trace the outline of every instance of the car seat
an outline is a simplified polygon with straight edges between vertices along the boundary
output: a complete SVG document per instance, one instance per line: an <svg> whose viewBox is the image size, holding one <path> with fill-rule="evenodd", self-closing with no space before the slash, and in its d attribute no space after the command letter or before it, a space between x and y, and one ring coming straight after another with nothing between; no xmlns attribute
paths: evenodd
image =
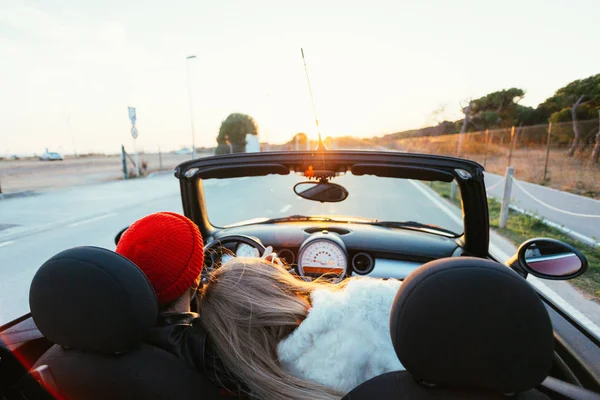
<svg viewBox="0 0 600 400"><path fill-rule="evenodd" d="M144 336L156 321L159 310L157 298L145 275L129 260L109 250L92 247L79 247L60 252L42 265L33 278L29 296L31 312L35 323L43 335L55 344L39 359L32 369L31 375L37 378L54 397L67 400L76 399L194 399L199 400L216 398L217 389L206 379L194 370L187 367L173 355L156 347L143 343Z"/></svg>
<svg viewBox="0 0 600 400"><path fill-rule="evenodd" d="M552 366L553 350L553 332L549 316L537 293L526 281L507 267L492 261L468 257L437 260L427 263L408 276L397 293L391 312L390 329L395 350L406 371L391 372L373 378L348 393L344 398L348 400L377 399L512 399L516 400L549 399L546 395L535 389L546 377Z"/></svg>

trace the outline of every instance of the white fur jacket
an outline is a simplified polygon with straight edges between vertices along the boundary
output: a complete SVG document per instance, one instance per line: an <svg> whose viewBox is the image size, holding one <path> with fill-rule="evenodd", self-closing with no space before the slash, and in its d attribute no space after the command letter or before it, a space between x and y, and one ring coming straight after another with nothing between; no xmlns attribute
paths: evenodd
<svg viewBox="0 0 600 400"><path fill-rule="evenodd" d="M358 278L350 281L343 290L333 292L323 289L313 291L311 295L312 307L307 317L293 333L278 344L278 355L282 366L296 377L319 383L325 386L345 393L367 380L384 373L404 369L397 357L391 341L389 326L390 311L395 296L401 284L399 280L385 280L369 278Z"/></svg>

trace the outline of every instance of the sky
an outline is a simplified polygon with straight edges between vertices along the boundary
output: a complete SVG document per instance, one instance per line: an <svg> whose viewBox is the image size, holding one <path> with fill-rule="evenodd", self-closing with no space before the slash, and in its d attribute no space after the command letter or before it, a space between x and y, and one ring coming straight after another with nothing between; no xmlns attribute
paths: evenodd
<svg viewBox="0 0 600 400"><path fill-rule="evenodd" d="M432 111L446 104L446 119L460 119L460 103L500 89L519 87L528 92L521 104L535 106L570 81L599 73L600 59L597 42L599 0L507 0L503 1L389 0L312 0L196 1L64 0L22 1L0 0L0 155L40 153L46 148L64 153L119 152L121 144L133 149L127 106L136 107L139 136L135 144L139 151L165 151L191 146L193 116L196 146L214 146L220 124L232 111L252 115L260 126L260 140L275 143L287 142L298 131L317 136L300 48L305 52L322 135L370 137L433 124Z"/></svg>

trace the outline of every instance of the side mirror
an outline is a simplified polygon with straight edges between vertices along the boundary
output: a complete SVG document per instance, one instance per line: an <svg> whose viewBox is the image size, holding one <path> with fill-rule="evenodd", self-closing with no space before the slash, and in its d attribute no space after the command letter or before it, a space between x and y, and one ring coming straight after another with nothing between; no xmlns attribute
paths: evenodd
<svg viewBox="0 0 600 400"><path fill-rule="evenodd" d="M125 231L130 227L128 226L119 231L118 233L115 237L114 241L115 243L115 245L117 245Z"/></svg>
<svg viewBox="0 0 600 400"><path fill-rule="evenodd" d="M299 196L305 199L322 202L340 202L344 200L348 197L348 192L343 186L328 182L316 182L309 181L305 182L300 182L294 186L294 192Z"/></svg>
<svg viewBox="0 0 600 400"><path fill-rule="evenodd" d="M573 247L563 242L554 239L546 238L536 238L524 242L518 249L517 256L518 266L525 272L540 278L552 280L566 280L574 278L581 275L587 270L588 266L587 260L583 254Z"/></svg>

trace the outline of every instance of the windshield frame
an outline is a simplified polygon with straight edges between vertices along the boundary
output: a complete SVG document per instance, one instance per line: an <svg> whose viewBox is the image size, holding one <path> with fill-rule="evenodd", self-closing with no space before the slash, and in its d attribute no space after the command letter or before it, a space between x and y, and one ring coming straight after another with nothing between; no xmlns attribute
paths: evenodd
<svg viewBox="0 0 600 400"><path fill-rule="evenodd" d="M352 171L356 174L361 174L421 180L442 179L455 179L460 189L462 204L464 232L460 239L465 250L474 256L489 257L489 229L487 200L483 178L483 167L476 162L450 157L421 154L384 151L362 151L337 150L333 151L316 151L240 153L208 157L184 162L175 169L175 176L179 178L184 214L198 225L204 237L211 237L222 228L215 227L210 223L201 180L253 176L261 176L273 174L284 175L310 170L317 173L322 170L327 174Z"/></svg>

